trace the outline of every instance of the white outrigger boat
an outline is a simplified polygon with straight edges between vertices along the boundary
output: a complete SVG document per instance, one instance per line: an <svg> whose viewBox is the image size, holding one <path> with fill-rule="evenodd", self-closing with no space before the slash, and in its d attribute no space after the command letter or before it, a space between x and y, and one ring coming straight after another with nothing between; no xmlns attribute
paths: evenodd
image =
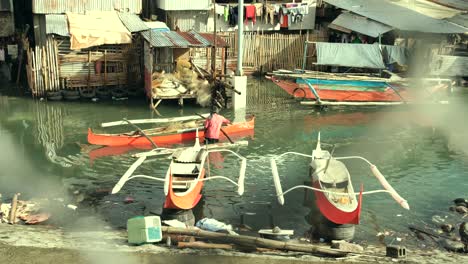
<svg viewBox="0 0 468 264"><path fill-rule="evenodd" d="M164 182L164 191L166 198L163 208L174 209L192 209L200 201L202 188L205 181L222 179L227 181L238 187L237 192L241 196L244 191L244 183L246 168L246 159L232 150L226 149L226 147L248 145L247 141L243 141L232 144L226 143L210 144L203 147L199 144L198 129L195 144L191 147L172 149L160 148L147 152L134 155L139 158L132 164L112 190L112 194L119 192L125 183L129 180L136 178L144 178ZM208 175L206 175L205 163L210 152L228 152L233 154L241 160L239 175L237 182L223 176L211 176L208 168ZM171 162L164 178L160 178L146 175L132 175L135 170L145 161L147 157L161 155L167 155L171 154Z"/></svg>
<svg viewBox="0 0 468 264"><path fill-rule="evenodd" d="M361 210L362 195L384 192L388 193L404 208L409 210L409 206L406 200L401 197L386 180L374 164L370 163L367 159L359 156L339 157L332 157L332 153L326 150L321 150L320 136L319 132L317 145L310 155L294 152L286 152L271 159L271 165L274 182L279 203L283 206L285 194L296 189L303 188L313 190L315 194L317 206L323 215L329 220L337 224L358 224L360 216ZM277 167L276 160L288 154L297 155L311 158L310 167L311 168L312 186L300 185L295 186L283 192ZM372 172L385 189L363 192L362 185L359 193L355 193L349 172L344 164L339 160L348 160L351 159L358 159L364 161L369 165Z"/></svg>

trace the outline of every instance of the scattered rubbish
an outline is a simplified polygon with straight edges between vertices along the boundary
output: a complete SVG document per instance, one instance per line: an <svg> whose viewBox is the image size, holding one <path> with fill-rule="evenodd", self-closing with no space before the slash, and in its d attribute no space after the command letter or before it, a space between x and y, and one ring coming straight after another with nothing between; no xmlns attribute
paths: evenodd
<svg viewBox="0 0 468 264"><path fill-rule="evenodd" d="M331 243L331 248L342 250L344 251L357 253L362 252L364 251L363 247L357 244L350 243L343 240L332 240Z"/></svg>
<svg viewBox="0 0 468 264"><path fill-rule="evenodd" d="M178 220L174 219L172 220L167 220L161 221L165 224L172 227L186 228L187 227L186 224Z"/></svg>
<svg viewBox="0 0 468 264"><path fill-rule="evenodd" d="M402 240L402 238L398 237L397 236L396 241L401 242Z"/></svg>
<svg viewBox="0 0 468 264"><path fill-rule="evenodd" d="M455 209L455 211L461 214L467 214L468 212L468 208L464 206L456 206Z"/></svg>
<svg viewBox="0 0 468 264"><path fill-rule="evenodd" d="M454 229L454 226L450 224L443 224L440 226L443 231L447 233L451 233Z"/></svg>
<svg viewBox="0 0 468 264"><path fill-rule="evenodd" d="M271 229L262 229L258 231L261 237L270 239L283 241L288 240L290 239L290 235L291 237L294 233L294 231L292 230L283 230L276 226L275 228Z"/></svg>
<svg viewBox="0 0 468 264"><path fill-rule="evenodd" d="M444 220L441 216L437 215L434 215L432 218L432 222L440 224L444 222L445 222L445 218Z"/></svg>
<svg viewBox="0 0 468 264"><path fill-rule="evenodd" d="M386 247L386 256L393 258L402 258L406 257L406 248L404 247L393 245L391 245Z"/></svg>
<svg viewBox="0 0 468 264"><path fill-rule="evenodd" d="M18 217L26 223L24 224L29 224L31 225L41 223L47 221L50 217L51 215L48 213L39 213L41 214L25 215Z"/></svg>
<svg viewBox="0 0 468 264"><path fill-rule="evenodd" d="M395 216L400 217L402 216L402 214L398 214Z"/></svg>
<svg viewBox="0 0 468 264"><path fill-rule="evenodd" d="M197 222L195 226L203 230L215 232L225 231L230 234L236 234L233 230L231 225L227 225L215 219L209 218L203 218Z"/></svg>
<svg viewBox="0 0 468 264"><path fill-rule="evenodd" d="M464 243L457 241L453 241L449 239L447 239L443 238L439 240L440 245L449 251L458 252L463 252L465 247Z"/></svg>
<svg viewBox="0 0 468 264"><path fill-rule="evenodd" d="M133 198L129 196L128 196L124 199L124 203L129 204L129 203L133 203L135 201L134 198Z"/></svg>
<svg viewBox="0 0 468 264"><path fill-rule="evenodd" d="M75 205L69 204L68 203L67 208L74 210L76 210L78 207Z"/></svg>
<svg viewBox="0 0 468 264"><path fill-rule="evenodd" d="M128 243L133 244L139 245L140 244L158 242L162 240L161 221L159 216L147 216L145 217L141 216L137 216L127 220Z"/></svg>

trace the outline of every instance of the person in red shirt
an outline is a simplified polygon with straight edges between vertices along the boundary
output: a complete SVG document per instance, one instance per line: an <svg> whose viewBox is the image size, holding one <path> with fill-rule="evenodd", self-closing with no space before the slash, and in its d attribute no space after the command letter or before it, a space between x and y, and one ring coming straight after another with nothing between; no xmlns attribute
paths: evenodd
<svg viewBox="0 0 468 264"><path fill-rule="evenodd" d="M219 136L222 124L230 124L231 122L227 119L221 115L218 114L219 110L215 108L211 112L210 116L206 119L204 123L205 133L204 135L205 139L205 144L210 144L214 143L219 142Z"/></svg>

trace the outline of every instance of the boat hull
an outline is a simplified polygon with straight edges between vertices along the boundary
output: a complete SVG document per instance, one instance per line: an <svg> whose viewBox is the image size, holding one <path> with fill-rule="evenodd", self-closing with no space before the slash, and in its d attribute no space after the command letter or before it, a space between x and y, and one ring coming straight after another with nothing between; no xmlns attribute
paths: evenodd
<svg viewBox="0 0 468 264"><path fill-rule="evenodd" d="M181 209L185 210L194 208L198 203L202 197L201 193L203 186L203 181L197 182L195 187L188 193L182 196L177 195L173 189L172 179L173 178L171 174L169 181L169 187L165 202L162 208L169 209ZM205 170L203 169L198 179L203 179L205 174Z"/></svg>
<svg viewBox="0 0 468 264"><path fill-rule="evenodd" d="M339 209L332 203L329 201L323 192L315 191L314 192L317 206L324 217L333 222L337 224L359 224L360 214L361 214L362 192L362 186L361 189L358 200L358 204L355 210L350 212L346 212ZM318 189L322 189L318 181L313 181L313 187Z"/></svg>
<svg viewBox="0 0 468 264"><path fill-rule="evenodd" d="M90 128L88 130L88 143L90 144L108 146L152 146L148 139L141 135L110 134L94 134ZM164 146L183 143L187 141L193 141L196 137L196 130L188 131L164 135L158 135L148 136L159 146ZM245 122L235 123L234 124L222 127L225 132L230 136L253 136L254 133L255 117L253 116ZM200 138L204 138L204 133L203 128L200 128L198 132ZM220 135L220 140L226 139L222 132Z"/></svg>
<svg viewBox="0 0 468 264"><path fill-rule="evenodd" d="M336 89L336 86L332 87L327 85L313 84L313 86L321 100L335 101L360 102L399 102L403 100L402 97L406 100L406 92L402 88L397 94L391 87L382 87L381 85L375 86L365 86L359 87L350 85L341 87L341 89ZM305 83L297 83L288 79L277 79L273 77L272 81L293 97L303 99L316 100L317 98Z"/></svg>

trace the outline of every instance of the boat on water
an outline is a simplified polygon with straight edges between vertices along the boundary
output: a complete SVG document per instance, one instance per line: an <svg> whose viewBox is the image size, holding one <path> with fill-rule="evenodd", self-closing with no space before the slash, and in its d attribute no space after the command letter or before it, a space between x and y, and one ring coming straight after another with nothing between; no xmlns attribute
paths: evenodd
<svg viewBox="0 0 468 264"><path fill-rule="evenodd" d="M237 194L242 195L244 191L244 182L246 167L246 159L235 152L228 149L226 147L243 145L247 142L238 142L237 144L227 143L220 143L201 146L199 142L198 134L197 134L194 146L175 149L165 149L167 148L154 149L148 152L137 154L138 159L132 164L112 190L112 194L118 193L127 181L136 178L144 178L164 182L164 192L166 197L163 208L170 209L184 210L191 209L196 206L202 197L201 192L205 181L214 180L225 180L238 187ZM238 182L236 182L224 176L218 176L210 175L209 167L205 166L208 154L214 152L228 152L234 155L241 160L240 165ZM167 155L171 155L171 162L164 178L159 178L146 175L133 175L133 172L145 161L147 157L161 155Z"/></svg>
<svg viewBox="0 0 468 264"><path fill-rule="evenodd" d="M413 93L410 87L411 85L409 81L396 80L358 75L346 74L335 74L319 72L290 72L281 71L271 73L267 78L295 98L307 101L314 101L323 103L327 101L336 102L355 102L398 103L412 102L419 100L434 100L434 97L443 100L450 86L449 80L437 79L429 79L424 82L424 92L419 94Z"/></svg>
<svg viewBox="0 0 468 264"><path fill-rule="evenodd" d="M271 159L271 165L274 182L279 204L284 205L284 195L291 191L302 188L309 189L314 191L316 204L323 216L335 224L359 224L360 217L362 206L362 195L369 194L387 192L404 208L409 210L409 206L406 200L401 197L386 180L377 167L364 158L359 156L339 157L332 157L333 151L322 150L319 132L316 148L312 151L312 155L293 152L287 152ZM295 186L283 192L280 177L278 171L276 160L288 154L297 155L311 158L310 165L310 176L312 179L312 186L302 185ZM364 192L361 184L360 193L356 193L353 187L350 174L345 164L340 161L349 159L358 159L363 161L370 165L370 169L385 189Z"/></svg>
<svg viewBox="0 0 468 264"><path fill-rule="evenodd" d="M125 133L111 134L94 133L89 127L87 139L89 144L108 146L147 146L153 144L143 135L146 134L156 145L166 146L174 144L180 144L185 142L194 140L196 136L196 131L199 130L199 136L204 137L203 122L205 121L198 117L199 120L183 123L179 126L175 125L169 125L156 128L139 131L133 131ZM255 115L247 116L245 120L246 121L233 123L222 127L225 133L234 138L249 136L253 136L255 123ZM220 139L221 141L226 139L225 135L221 134Z"/></svg>

